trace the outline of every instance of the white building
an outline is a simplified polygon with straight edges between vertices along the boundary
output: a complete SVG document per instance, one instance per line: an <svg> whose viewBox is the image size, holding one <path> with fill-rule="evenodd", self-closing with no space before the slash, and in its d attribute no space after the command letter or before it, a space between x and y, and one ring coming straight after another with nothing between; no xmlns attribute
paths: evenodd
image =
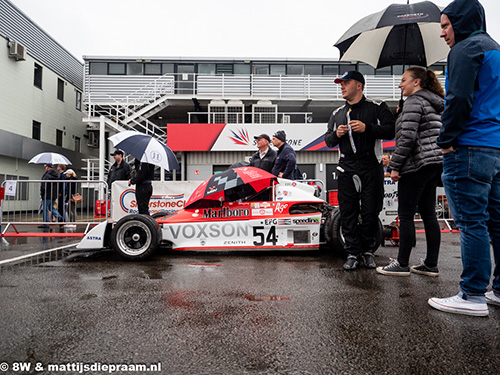
<svg viewBox="0 0 500 375"><path fill-rule="evenodd" d="M83 64L59 44L18 8L7 0L0 0L0 162L0 183L6 179L40 179L43 172L43 166L27 163L33 156L41 152L57 152L63 154L73 163L72 168L76 170L79 178L86 172L81 169L87 165L81 159L93 158L97 153L97 149L88 148L86 125L82 122Z"/></svg>
<svg viewBox="0 0 500 375"><path fill-rule="evenodd" d="M247 160L256 150L252 137L262 133L272 134L279 129L286 130L288 141L297 152L298 165L308 178L317 178L327 182L329 190L335 188L334 182L338 153L327 148L322 138L326 130L329 117L333 110L344 103L339 86L332 81L347 70L358 70L366 77L365 94L369 98L385 100L394 110L400 98L399 84L403 66L394 66L376 70L365 64L318 59L306 59L224 58L84 56L85 65L84 84L84 105L88 110L89 137L98 141L99 129L111 133L125 128L149 132L167 139L167 143L178 155L182 171L175 177L185 180L203 180L237 162ZM444 63L437 63L432 68L443 78ZM104 142L103 155L112 149L109 142Z"/></svg>

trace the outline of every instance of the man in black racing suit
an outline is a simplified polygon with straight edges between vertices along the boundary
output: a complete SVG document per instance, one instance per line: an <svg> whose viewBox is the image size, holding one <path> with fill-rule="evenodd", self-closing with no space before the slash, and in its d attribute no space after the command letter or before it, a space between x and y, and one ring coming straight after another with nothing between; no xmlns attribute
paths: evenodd
<svg viewBox="0 0 500 375"><path fill-rule="evenodd" d="M344 270L354 270L358 267L360 256L367 268L376 268L373 254L376 244L376 235L378 227L378 216L382 208L384 191L384 171L381 163L382 155L382 144L381 139L393 139L395 135L395 120L386 103L369 100L363 94L364 85L365 81L363 75L356 71L350 71L334 81L341 84L342 96L347 102L332 113L325 136L325 140L328 147L339 146L340 151L338 187L338 197L341 215L342 231L345 243L345 250L348 254L348 259L344 266ZM358 218L361 214L361 223L358 223Z"/></svg>

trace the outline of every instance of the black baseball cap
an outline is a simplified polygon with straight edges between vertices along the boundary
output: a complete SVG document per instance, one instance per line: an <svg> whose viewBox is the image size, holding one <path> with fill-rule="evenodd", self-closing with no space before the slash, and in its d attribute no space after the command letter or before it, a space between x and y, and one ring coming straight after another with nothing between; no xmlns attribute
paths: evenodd
<svg viewBox="0 0 500 375"><path fill-rule="evenodd" d="M122 157L124 153L122 152L124 151L119 150L115 150L114 152L109 155L113 156L118 155L122 155Z"/></svg>
<svg viewBox="0 0 500 375"><path fill-rule="evenodd" d="M46 162L45 167L53 168L55 166L51 163L47 163Z"/></svg>
<svg viewBox="0 0 500 375"><path fill-rule="evenodd" d="M269 136L269 135L262 133L264 134L257 135L259 136L254 136L254 139L259 140L257 139L263 138L267 140L269 142L271 142L271 140Z"/></svg>
<svg viewBox="0 0 500 375"><path fill-rule="evenodd" d="M338 84L342 82L342 81L351 80L355 80L363 84L364 86L365 82L364 76L359 72L357 71L348 71L345 73L340 77L335 79L334 83Z"/></svg>

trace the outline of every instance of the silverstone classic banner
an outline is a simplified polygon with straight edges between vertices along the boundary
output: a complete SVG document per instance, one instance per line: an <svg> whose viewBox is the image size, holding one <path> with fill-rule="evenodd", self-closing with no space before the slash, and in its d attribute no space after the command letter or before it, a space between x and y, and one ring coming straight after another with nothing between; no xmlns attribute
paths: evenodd
<svg viewBox="0 0 500 375"><path fill-rule="evenodd" d="M328 151L337 149L332 149L326 146L324 136L327 129L327 123L316 123L312 124L167 124L167 145L174 151L256 151L256 143L253 137L263 133L267 134L271 137L277 130L285 130L287 137L287 143L291 145L295 151ZM384 148L389 149L394 148L394 141L384 142Z"/></svg>

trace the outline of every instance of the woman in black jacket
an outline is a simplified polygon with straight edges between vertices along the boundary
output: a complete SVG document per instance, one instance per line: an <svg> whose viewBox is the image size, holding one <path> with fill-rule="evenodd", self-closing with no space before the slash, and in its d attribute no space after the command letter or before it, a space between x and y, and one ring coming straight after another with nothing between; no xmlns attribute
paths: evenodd
<svg viewBox="0 0 500 375"><path fill-rule="evenodd" d="M440 230L435 211L436 190L442 171L442 152L436 142L441 126L441 115L444 108L444 91L434 72L417 67L411 67L403 75L399 87L407 98L404 104L402 112L396 122L396 148L389 165L392 181L398 182L398 212L400 223L400 238L398 259L393 259L388 266L376 268L378 272L385 275L408 276L412 272L429 276L439 276L437 265L441 238ZM421 265L409 267L409 258L415 239L415 231L414 216L416 212L417 206L425 227L427 250L426 260L422 260Z"/></svg>

